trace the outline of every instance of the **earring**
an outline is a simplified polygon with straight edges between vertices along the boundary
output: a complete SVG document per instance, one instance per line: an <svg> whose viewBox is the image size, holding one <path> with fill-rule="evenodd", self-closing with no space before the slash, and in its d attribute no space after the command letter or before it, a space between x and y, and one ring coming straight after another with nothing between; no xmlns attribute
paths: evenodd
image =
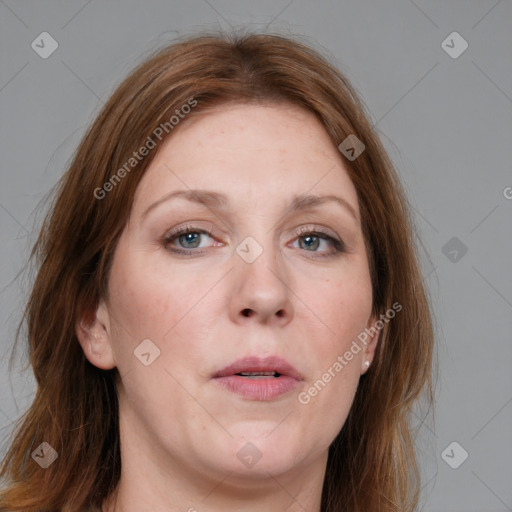
<svg viewBox="0 0 512 512"><path fill-rule="evenodd" d="M367 359L364 363L364 365L367 369L370 365L370 363Z"/></svg>

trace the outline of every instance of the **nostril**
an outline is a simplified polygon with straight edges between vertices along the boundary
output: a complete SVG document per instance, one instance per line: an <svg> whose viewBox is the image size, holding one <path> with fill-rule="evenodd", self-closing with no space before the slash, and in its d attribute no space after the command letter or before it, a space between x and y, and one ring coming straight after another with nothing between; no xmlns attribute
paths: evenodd
<svg viewBox="0 0 512 512"><path fill-rule="evenodd" d="M251 312L251 310L249 309L244 309L242 312L243 315L247 317L250 316Z"/></svg>

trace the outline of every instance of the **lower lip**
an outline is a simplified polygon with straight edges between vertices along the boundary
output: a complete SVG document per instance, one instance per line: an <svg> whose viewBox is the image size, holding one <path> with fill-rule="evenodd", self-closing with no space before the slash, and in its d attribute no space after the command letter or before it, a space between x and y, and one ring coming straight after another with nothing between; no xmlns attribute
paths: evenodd
<svg viewBox="0 0 512 512"><path fill-rule="evenodd" d="M237 394L249 400L267 401L288 393L299 385L299 381L292 377L282 375L278 377L261 378L253 379L236 375L220 377L215 379L219 384L229 391Z"/></svg>

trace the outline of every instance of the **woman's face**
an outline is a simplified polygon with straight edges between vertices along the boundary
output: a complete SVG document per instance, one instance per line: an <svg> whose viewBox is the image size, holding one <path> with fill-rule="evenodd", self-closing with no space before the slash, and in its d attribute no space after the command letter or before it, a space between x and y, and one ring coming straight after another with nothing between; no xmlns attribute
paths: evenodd
<svg viewBox="0 0 512 512"><path fill-rule="evenodd" d="M345 356L360 333L371 324L372 292L356 192L337 149L315 116L298 108L281 105L223 105L204 115L186 121L163 143L137 189L130 218L116 249L110 276L108 301L100 304L97 315L103 322L113 365L118 367L121 427L126 449L176 474L232 475L238 478L273 475L325 463L329 446L344 424L366 360L372 360L372 345L363 346L349 361ZM239 376L243 372L279 372L281 376Z"/></svg>

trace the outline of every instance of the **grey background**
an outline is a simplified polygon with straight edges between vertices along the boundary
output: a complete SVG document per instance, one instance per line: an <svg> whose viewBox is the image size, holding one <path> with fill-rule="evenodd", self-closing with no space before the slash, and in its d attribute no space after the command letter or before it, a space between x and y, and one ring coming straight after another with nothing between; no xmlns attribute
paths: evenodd
<svg viewBox="0 0 512 512"><path fill-rule="evenodd" d="M351 80L367 106L407 190L423 246L421 250L424 271L435 314L439 364L436 408L421 425L418 446L424 482L423 507L427 512L494 512L512 510L512 343L512 239L511 234L512 188L512 2L508 0L455 1L387 0L382 2L366 0L309 2L305 0L259 1L208 0L172 1L28 1L0 0L0 106L1 110L0 269L1 360L0 371L0 439L4 444L14 421L29 405L35 389L30 372L20 373L23 351L12 374L6 366L32 275L26 273L16 276L26 261L44 211L38 204L63 172L84 131L120 80L149 52L178 35L209 29L231 30L232 26L304 36L315 48L328 53ZM30 46L41 32L48 31L60 46L51 56L44 60ZM455 30L470 44L458 58L451 58L440 44ZM455 440L470 456L455 470L440 455ZM448 452L451 463L460 461L461 447Z"/></svg>

